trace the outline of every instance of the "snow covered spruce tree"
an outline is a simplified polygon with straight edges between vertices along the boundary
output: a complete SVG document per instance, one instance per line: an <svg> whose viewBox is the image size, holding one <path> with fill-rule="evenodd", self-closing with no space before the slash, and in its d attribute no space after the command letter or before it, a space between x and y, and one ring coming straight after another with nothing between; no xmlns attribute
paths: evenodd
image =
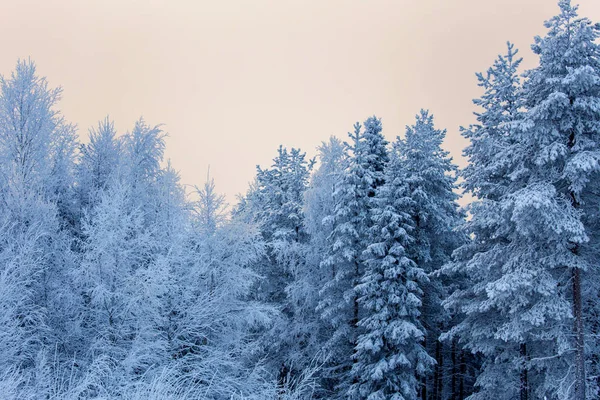
<svg viewBox="0 0 600 400"><path fill-rule="evenodd" d="M252 292L254 299L278 308L281 312L271 329L263 337L264 350L269 356L269 364L283 386L287 385L294 374L298 373L307 361L305 348L314 332L310 330L309 320L313 312L303 287L298 284L305 272L306 247L309 238L304 225L303 201L313 161L306 160L306 155L298 149L288 150L281 145L271 167L267 169L257 168L256 184L251 188L237 212L246 213L252 222L258 225L267 249L264 257L256 262L255 271L263 277L258 280Z"/></svg>
<svg viewBox="0 0 600 400"><path fill-rule="evenodd" d="M465 149L464 153L469 159L469 163L464 169L461 174L464 179L463 187L479 200L498 200L507 190L510 180L511 153L506 150L515 141L510 129L514 127L514 122L521 118L523 103L520 89L521 85L518 73L522 58L517 58L518 50L508 41L506 54L498 56L493 65L484 73L477 73L478 85L483 88L485 92L482 97L472 102L483 110L475 113L478 123L461 129L462 135L471 142Z"/></svg>
<svg viewBox="0 0 600 400"><path fill-rule="evenodd" d="M524 151L521 169L529 187L515 202L516 207L522 206L525 201L537 209L551 204L556 217L549 213L545 214L546 229L533 232L535 241L553 247L553 256L544 267L560 275L559 287L570 304L572 314L565 314L571 327L564 335L570 342L562 346L563 337L559 337L558 353L564 352L571 367L567 376L552 365L548 365L548 378L544 388L557 392L560 397L570 396L578 400L586 399L586 369L584 313L583 304L584 292L592 282L587 280L597 275L597 244L588 240L597 230L597 185L600 169L600 114L597 109L600 99L600 49L597 40L600 35L600 25L594 25L586 18L578 18L577 8L567 0L560 0L560 14L545 22L549 32L544 38L536 37L532 50L541 57L539 66L527 72L524 87L524 94L527 111L522 125L521 138ZM526 220L537 213L524 209L521 217ZM562 384L555 388L557 378L562 379ZM541 195L547 195L547 199L534 200Z"/></svg>
<svg viewBox="0 0 600 400"><path fill-rule="evenodd" d="M577 18L577 9L567 1L560 1L560 14L545 23L550 32L543 38L537 38L532 48L540 57L540 66L527 72L523 90L524 113L517 124L498 124L506 139L499 142L505 150L508 179L501 179L495 183L507 187L479 205L473 207L475 243L480 244L457 251L458 269L477 278L470 290L458 292L450 298L448 304L457 306L466 314L465 321L453 333L466 335L472 349L489 355L478 382L481 391L473 398L485 398L485 393L503 394L508 398L586 398L587 381L586 372L584 299L589 278L594 275L595 244L589 241L596 230L596 212L589 212L597 201L593 183L598 179L599 117L596 106L599 94L597 27L584 18ZM505 112L508 121L515 116Z"/></svg>
<svg viewBox="0 0 600 400"><path fill-rule="evenodd" d="M368 233L371 225L370 214L371 204L378 185L384 181L384 169L387 162L387 144L381 132L381 123L378 118L372 117L366 120L364 132L359 123L355 124L353 133L348 133L353 142L347 145L348 159L346 169L335 186L333 197L335 206L332 214L323 221L332 225L333 229L328 238L328 245L321 268L331 276L321 289L318 309L323 319L329 323L330 337L326 347L330 354L329 365L325 373L330 379L326 386L336 396L345 396L352 383L351 367L354 362L353 357L358 335L358 322L361 318L360 306L358 302L359 293L355 290L364 272L363 252L368 244Z"/></svg>
<svg viewBox="0 0 600 400"><path fill-rule="evenodd" d="M420 320L426 332L425 346L429 353L436 361L433 374L421 375L420 397L424 399L441 399L446 379L444 375L448 349L438 338L449 322L450 316L445 313L441 303L446 296L447 284L436 274L444 264L450 260L451 255L455 248L462 244L463 236L455 232L456 227L462 222L463 217L456 202L458 196L454 191L456 184L456 168L447 152L441 147L446 131L435 128L432 115L427 110L421 110L417 117L414 125L407 127L405 138L400 141L398 145L404 178L408 191L407 196L410 200L404 211L412 218L414 243L407 249L408 255L431 279L423 283L424 296Z"/></svg>
<svg viewBox="0 0 600 400"><path fill-rule="evenodd" d="M446 307L458 315L461 321L444 336L454 341L458 339L460 345L473 352L484 356L484 362L476 383L478 391L473 398L484 398L491 396L508 399L517 398L526 399L528 394L527 367L524 362L527 354L527 345L525 341L508 340L499 333L511 315L509 311L513 306L506 295L494 299L488 289L496 282L504 279L503 254L509 253L511 240L507 227L511 224L509 214L502 212L503 201L513 188L511 174L515 169L515 122L520 120L522 104L518 71L521 59L516 57L517 51L509 43L506 55L499 56L485 74L477 73L479 84L485 91L481 98L473 101L483 111L476 113L478 123L462 130L463 135L470 140L470 144L465 150L465 155L469 157L469 165L461 172L464 179L463 187L476 198L467 208L471 217L463 226L463 232L473 238L454 253L454 261L444 268L455 280L464 281L446 301ZM515 297L520 289L516 287Z"/></svg>
<svg viewBox="0 0 600 400"><path fill-rule="evenodd" d="M370 230L369 244L364 253L366 267L360 282L354 289L359 295L358 302L365 310L358 324L363 330L358 336L352 371L354 382L350 389L350 397L360 399L417 399L418 377L424 375L434 363L423 346L425 334L420 322L420 311L423 286L428 280L424 270L408 257L407 247L413 244L414 240L410 235L414 227L413 219L407 212L412 202L410 197L402 162L398 153L400 145L396 144L391 154L391 159L385 171L383 186L379 187L371 209L372 226Z"/></svg>

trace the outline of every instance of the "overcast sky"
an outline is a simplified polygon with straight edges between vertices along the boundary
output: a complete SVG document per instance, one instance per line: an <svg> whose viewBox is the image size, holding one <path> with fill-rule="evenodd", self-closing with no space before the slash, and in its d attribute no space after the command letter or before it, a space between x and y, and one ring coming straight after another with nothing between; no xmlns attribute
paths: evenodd
<svg viewBox="0 0 600 400"><path fill-rule="evenodd" d="M429 108L435 116L437 126L449 130L445 145L459 165L465 165L460 153L466 142L459 136L459 126L473 122L471 99L480 95L474 73L488 68L510 39L521 51L526 69L538 62L529 47L535 35L544 34L543 22L559 10L554 0L310 0L134 1L118 0L0 1L0 74L9 75L18 58L31 57L52 86L63 86L64 92L60 107L67 119L77 124L83 141L90 127L109 114L121 134L131 129L135 120L142 116L151 124L162 123L169 134L166 153L186 184L202 184L209 164L218 187L232 202L236 193L245 192L257 164L268 166L279 144L301 148L313 157L317 145L332 134L344 139L354 123L374 114L382 118L385 135L390 141L402 134L420 108ZM600 22L600 0L580 0L580 14Z"/></svg>

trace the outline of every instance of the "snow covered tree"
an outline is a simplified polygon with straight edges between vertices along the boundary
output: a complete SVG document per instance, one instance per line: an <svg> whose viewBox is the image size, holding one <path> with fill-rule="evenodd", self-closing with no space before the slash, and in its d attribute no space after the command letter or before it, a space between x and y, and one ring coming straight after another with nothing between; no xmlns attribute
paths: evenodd
<svg viewBox="0 0 600 400"><path fill-rule="evenodd" d="M343 142L337 138L332 136L327 142L323 142L318 148L318 154L319 166L311 177L310 184L305 195L305 224L311 237L311 242L323 250L326 245L326 239L332 229L324 227L326 223L325 218L332 214L335 206L333 196L335 186L342 176L347 161L345 149Z"/></svg>
<svg viewBox="0 0 600 400"><path fill-rule="evenodd" d="M315 312L319 301L319 291L332 276L331 269L321 268L321 264L327 251L328 243L327 239L332 231L333 227L329 216L333 213L335 205L333 195L335 187L344 172L347 159L343 142L335 137L330 137L329 141L323 143L318 148L318 153L319 166L313 174L304 198L305 222L306 229L311 238L307 246L305 269L295 284L304 287L297 293L302 293L306 298L306 306L309 311L310 320L305 321L308 330L314 332L307 347L307 356L320 361L327 357L327 353L324 349L324 345L328 339L327 334L328 323L320 318L319 313Z"/></svg>
<svg viewBox="0 0 600 400"><path fill-rule="evenodd" d="M306 160L306 155L298 149L288 150L281 145L271 167L267 169L257 167L255 186L250 189L243 205L247 216L252 223L258 225L267 249L262 260L257 260L254 269L262 278L258 280L252 292L255 299L280 309L281 314L270 330L264 334L263 340L266 354L270 354L271 369L276 372L282 385L298 372L296 368L307 362L305 349L313 334L305 320L313 310L306 307L311 302L303 292L304 288L299 283L305 271L306 249L309 238L304 225L304 217L303 202L313 161Z"/></svg>
<svg viewBox="0 0 600 400"><path fill-rule="evenodd" d="M81 266L73 273L82 299L81 315L83 331L92 354L91 363L104 358L114 365L124 382L147 373L149 368L167 357L166 340L162 332L168 316L166 306L169 290L173 284L171 250L173 243L179 241L173 223L183 223L185 202L176 173L169 168L160 169L164 148L163 134L158 127L150 128L141 120L136 123L132 132L124 137L123 141L117 139L113 123L107 118L99 123L97 129L90 129L90 142L82 147L80 163L78 167L78 186L83 218L81 222ZM118 390L114 387L105 390Z"/></svg>
<svg viewBox="0 0 600 400"><path fill-rule="evenodd" d="M78 185L78 192L80 207L86 209L96 204L101 191L107 189L109 184L117 178L121 164L121 144L117 137L113 122L107 118L99 122L97 127L89 129L89 143L81 145L80 156L77 167Z"/></svg>
<svg viewBox="0 0 600 400"><path fill-rule="evenodd" d="M155 197L156 211L156 218L153 229L159 237L160 241L164 243L163 247L167 249L181 239L178 238L185 233L182 229L188 223L190 204L186 197L186 193L180 179L179 173L173 167L170 160L168 160L165 167L159 173L156 179L156 193Z"/></svg>
<svg viewBox="0 0 600 400"><path fill-rule="evenodd" d="M34 63L30 61L18 61L16 68L10 79L0 78L0 85L2 93L0 99L0 156L2 172L6 183L27 185L27 189L33 189L44 192L43 195L48 195L47 179L52 170L51 147L57 138L59 125L61 121L60 115L54 108L60 97L61 89L50 89L45 78L40 78L36 73L36 68ZM9 181L8 176L12 177Z"/></svg>
<svg viewBox="0 0 600 400"><path fill-rule="evenodd" d="M414 226L411 215L407 213L412 201L410 197L402 162L398 153L399 146L395 146L384 176L385 183L379 189L376 195L372 212L373 225L371 229L370 243L365 252L365 271L360 283L355 289L360 295L358 302L365 308L364 315L357 324L364 330L358 337L352 370L354 382L350 390L351 398L386 399L416 399L418 385L417 376L422 376L435 362L427 353L423 345L425 334L420 322L420 311L423 284L429 281L424 271L409 258L407 249L414 241L410 234Z"/></svg>
<svg viewBox="0 0 600 400"><path fill-rule="evenodd" d="M226 217L226 204L223 197L217 193L212 179L207 179L206 183L197 189L198 201L192 202L192 214L179 247L175 245L170 256L174 262L175 279L168 316L170 321L168 330L169 350L181 380L197 387L209 398L226 399L241 395L250 395L261 383L261 375L252 372L256 366L253 361L260 349L258 334L271 324L275 314L274 310L270 307L251 299L251 291L258 277L252 268L265 255L265 244L257 226L237 218L229 221Z"/></svg>
<svg viewBox="0 0 600 400"><path fill-rule="evenodd" d="M484 356L484 363L477 381L478 393L475 398L500 395L510 398L526 399L528 393L527 370L523 362L527 351L525 342L513 343L500 339L495 331L504 323L502 315L507 314L504 307L511 307L503 298L491 304L487 285L502 277L501 259L497 257L501 250L507 251L510 240L505 231L507 214L500 213L502 199L510 192L512 183L511 174L514 169L515 122L521 118L522 106L518 69L521 59L514 58L518 51L509 43L506 55L499 56L485 74L477 74L479 84L485 91L481 98L473 101L483 110L476 114L478 122L461 131L471 141L465 152L471 162L463 171L464 182L462 187L477 197L467 209L471 217L463 226L463 231L473 239L456 251L454 262L446 267L453 277L464 281L445 303L447 307L460 315L462 321L450 330L448 337L459 341L466 348ZM489 304L484 311L482 304Z"/></svg>
<svg viewBox="0 0 600 400"><path fill-rule="evenodd" d="M499 191L481 190L492 179L483 176L484 183L472 178L472 185L480 189L483 200L472 206L473 221L468 224L475 241L459 250L453 268L468 275L473 282L470 288L459 291L450 297L447 305L456 307L465 314L465 321L449 332L467 338L466 343L471 349L487 356L483 372L478 379L479 392L473 398L484 398L491 393L509 398L585 398L586 391L582 294L582 276L592 273L590 235L594 229L584 204L596 203L591 184L598 175L598 114L595 107L599 95L597 28L584 18L580 19L569 1L560 1L560 14L545 23L549 31L546 37L536 39L533 49L540 57L540 65L527 73L523 91L523 116L499 109L504 119L489 124L505 137L489 138L491 144L501 143L503 166L488 164L506 177L491 182ZM509 123L517 117L519 123Z"/></svg>
<svg viewBox="0 0 600 400"><path fill-rule="evenodd" d="M162 130L160 125L150 126L141 117L134 125L134 129L123 137L123 180L131 187L132 193L131 199L132 205L141 209L146 224L153 224L157 215L157 205L155 201L158 189L157 180L161 172L161 166L164 156L166 135Z"/></svg>
<svg viewBox="0 0 600 400"><path fill-rule="evenodd" d="M408 256L431 278L423 287L424 294L421 321L426 332L425 345L430 355L436 359L433 376L422 376L421 398L426 399L429 392L435 400L441 398L444 385L445 348L439 337L442 331L448 323L450 316L445 313L441 303L446 296L447 286L437 274L441 267L449 260L454 249L460 245L464 239L462 235L456 233L455 229L462 223L463 216L459 210L457 202L458 196L454 191L456 184L456 168L448 154L442 147L446 131L435 128L432 114L422 109L416 117L415 124L407 128L405 137L398 144L403 171L410 201L407 205L405 211L412 219L414 226L413 236L415 241L408 249Z"/></svg>
<svg viewBox="0 0 600 400"><path fill-rule="evenodd" d="M335 206L332 214L324 220L334 228L328 238L328 245L325 257L321 264L321 268L331 272L331 276L321 289L318 310L322 316L330 325L331 335L326 348L330 353L330 365L328 374L333 378L330 387L339 397L348 391L352 382L351 369L358 333L358 322L361 316L356 288L364 272L364 263L362 254L368 244L368 233L371 225L370 212L372 199L377 187L377 182L382 182L384 178L383 173L387 159L386 141L382 138L380 121L375 117L370 117L365 123L366 128L363 132L359 123L355 124L353 133L348 133L353 142L346 144L348 155L347 167L335 186L333 197Z"/></svg>
<svg viewBox="0 0 600 400"><path fill-rule="evenodd" d="M57 205L59 220L70 229L73 229L77 223L78 214L75 188L76 174L76 163L78 143L76 127L67 123L61 118L57 127L56 133L49 149L51 162L51 169L48 183L49 197L53 203Z"/></svg>
<svg viewBox="0 0 600 400"><path fill-rule="evenodd" d="M154 183L155 189L152 200L155 207L152 223L143 228L145 232L145 244L150 250L139 267L131 275L131 282L135 283L129 294L129 302L136 311L133 317L132 345L123 363L125 370L135 377L143 376L147 377L152 376L165 366L171 366L167 363L178 350L174 350L177 345L174 335L178 322L176 316L183 312L177 305L184 289L182 277L186 275L186 269L189 265L183 261L193 252L188 248L190 231L189 212L190 206L187 201L185 192L179 181L179 176L168 161L166 168L159 171Z"/></svg>
<svg viewBox="0 0 600 400"><path fill-rule="evenodd" d="M498 56L493 65L484 73L477 73L478 85L485 91L481 98L473 100L474 104L483 110L475 113L478 123L461 129L462 135L471 142L464 150L464 155L468 157L469 163L461 173L464 180L463 188L481 200L485 199L496 200L505 193L510 182L511 154L505 150L516 140L510 135L511 123L520 119L523 105L520 89L519 67L523 59L516 57L518 51L509 41L506 55Z"/></svg>
<svg viewBox="0 0 600 400"><path fill-rule="evenodd" d="M83 301L82 327L91 341L89 345L93 354L105 355L118 364L125 358L129 348L132 331L133 310L130 305L133 274L140 266L149 250L146 233L143 228L143 218L139 210L129 208L130 188L121 184L113 184L100 195L98 205L85 216L82 225L84 238L82 264L75 274L75 279Z"/></svg>
<svg viewBox="0 0 600 400"><path fill-rule="evenodd" d="M539 66L527 72L524 87L525 104L528 110L523 123L521 136L525 152L521 170L528 180L528 186L538 186L553 196L552 201L562 218L550 219L552 232L539 231L536 241L557 246L551 268L557 271L567 269L570 275L569 282L561 285L571 305L573 322L572 337L573 389L558 392L580 400L586 398L586 363L584 338L583 291L586 277L595 276L597 253L595 244L589 241L591 232L596 231L597 217L590 215L590 211L596 215L597 196L596 192L600 166L600 116L597 106L600 100L600 50L597 40L600 35L600 26L578 16L576 7L567 0L559 1L560 13L545 23L549 33L543 38L536 37L532 50L541 57Z"/></svg>
<svg viewBox="0 0 600 400"><path fill-rule="evenodd" d="M4 295L0 306L12 322L3 324L0 342L3 363L1 373L17 372L35 385L42 384L35 374L39 358L44 356L47 348L67 344L69 321L72 316L68 307L71 290L66 270L71 258L69 237L63 229L72 200L69 191L73 184L70 173L72 165L74 136L72 127L66 124L55 107L60 97L61 89L49 89L46 79L38 76L33 61L19 61L10 78L0 77L0 209L2 276Z"/></svg>
<svg viewBox="0 0 600 400"><path fill-rule="evenodd" d="M217 228L222 226L226 219L227 206L224 195L217 194L214 179L210 178L210 173L207 174L207 179L203 187L200 188L196 187L196 193L198 196L198 204L195 209L197 213L196 218L199 229L209 236L213 234Z"/></svg>
<svg viewBox="0 0 600 400"><path fill-rule="evenodd" d="M381 186L384 182L384 173L385 167L388 161L388 152L387 147L388 143L382 134L382 127L381 120L375 116L371 116L364 123L364 138L367 149L365 157L366 169L370 171L372 175L372 188L369 193L369 197L375 196L377 187Z"/></svg>

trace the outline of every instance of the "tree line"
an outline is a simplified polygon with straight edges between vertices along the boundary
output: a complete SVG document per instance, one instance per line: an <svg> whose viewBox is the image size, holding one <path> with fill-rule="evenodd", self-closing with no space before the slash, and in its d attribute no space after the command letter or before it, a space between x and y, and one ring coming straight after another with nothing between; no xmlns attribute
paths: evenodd
<svg viewBox="0 0 600 400"><path fill-rule="evenodd" d="M560 0L558 14L546 22L547 33L532 44L539 65L522 73L517 50L510 42L488 70L475 76L483 94L474 100L476 123L460 129L469 144L464 151L469 165L459 170L443 147L446 131L435 126L432 112L421 109L404 133L389 143L376 115L354 125L345 142L333 136L319 146L317 159L309 159L301 149L279 147L270 167L258 168L247 192L230 208L209 175L204 184L187 191L170 162L165 160L165 131L140 119L129 132L119 135L109 117L90 128L88 141L80 144L76 127L65 120L57 108L62 90L51 88L30 60L20 61L10 76L0 78L0 391L5 399L366 399L370 400L589 399L600 397L600 300L598 291L600 244L600 25L580 16L569 0ZM462 190L475 199L462 209L457 202Z"/></svg>

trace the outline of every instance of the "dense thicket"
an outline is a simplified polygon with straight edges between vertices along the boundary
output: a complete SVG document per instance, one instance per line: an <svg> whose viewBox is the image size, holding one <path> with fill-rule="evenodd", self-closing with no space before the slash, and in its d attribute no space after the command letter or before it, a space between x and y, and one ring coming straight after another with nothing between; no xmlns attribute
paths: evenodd
<svg viewBox="0 0 600 400"><path fill-rule="evenodd" d="M128 133L118 133L109 117L100 121L81 145L75 127L64 120L57 107L62 90L51 88L31 61L19 61L12 75L0 78L0 396L4 399L329 399L409 400L510 399L588 399L600 397L600 294L598 290L600 247L600 25L579 16L568 0L560 0L558 15L546 22L547 36L535 38L533 49L540 59L538 66L521 74L517 51L511 43L486 72L476 75L484 94L475 101L477 122L460 131L471 142L465 150L469 165L460 172L443 147L446 131L435 126L432 113L422 109L402 136L389 143L376 115L354 125L346 143L334 137L318 146L318 158L309 160L302 150L280 147L270 167L258 167L249 191L230 209L211 178L187 192L170 162L164 160L165 136L162 127L139 120ZM459 182L474 200L462 210L458 206Z"/></svg>

